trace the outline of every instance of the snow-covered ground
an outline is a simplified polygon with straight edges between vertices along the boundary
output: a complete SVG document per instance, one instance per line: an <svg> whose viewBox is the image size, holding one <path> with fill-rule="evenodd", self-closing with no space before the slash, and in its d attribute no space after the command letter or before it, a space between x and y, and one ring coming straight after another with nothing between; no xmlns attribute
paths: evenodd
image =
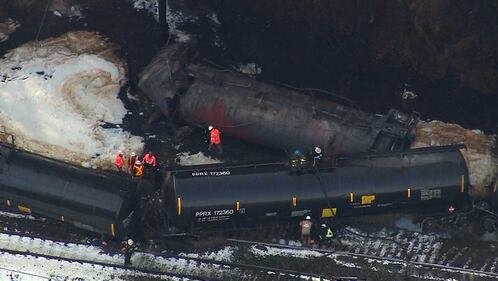
<svg viewBox="0 0 498 281"><path fill-rule="evenodd" d="M128 278L129 277L146 276L136 270L126 270L113 268L113 265L122 265L124 260L123 255L119 254L112 255L104 252L101 248L95 246L71 243L65 243L35 238L24 237L16 235L0 234L0 281L2 276L16 275L18 280L45 280L50 277L56 280L101 280L125 280L124 276L131 280L142 280ZM184 253L177 257L160 257L142 252L134 252L131 261L135 268L165 272L176 272L182 274L205 276L229 270L205 263L201 265L180 256L198 258L220 261L232 261L235 247L226 247L220 250L204 253ZM32 254L25 256L11 254L2 251L28 252ZM60 258L83 261L78 263L64 261L56 261ZM91 265L92 262L104 263L109 266ZM49 259L34 256L41 255L49 256Z"/></svg>
<svg viewBox="0 0 498 281"><path fill-rule="evenodd" d="M24 149L62 160L87 166L106 168L112 167L113 158L118 150L142 152L143 146L143 138L131 135L119 127L127 111L118 96L119 91L125 80L125 66L113 53L113 46L98 34L87 32L71 32L57 38L52 38L42 41L28 43L8 52L0 63L0 130L16 136L16 144ZM117 128L104 129L101 125L108 123L117 124Z"/></svg>
<svg viewBox="0 0 498 281"><path fill-rule="evenodd" d="M176 280L173 278L169 278L165 276L160 276L141 273L133 270L128 270L117 268L100 266L89 264L72 262L22 255L16 255L0 252L0 280L22 281L71 280L89 281L93 280L97 281L108 280Z"/></svg>
<svg viewBox="0 0 498 281"><path fill-rule="evenodd" d="M416 130L416 136L411 148L446 145L461 144L465 144L467 148L461 150L462 154L466 161L469 171L470 184L473 188L474 196L478 196L482 193L486 193L487 188L498 182L498 155L495 154L496 148L496 135L485 135L482 131L466 129L456 124L446 123L439 121L424 122L420 120Z"/></svg>

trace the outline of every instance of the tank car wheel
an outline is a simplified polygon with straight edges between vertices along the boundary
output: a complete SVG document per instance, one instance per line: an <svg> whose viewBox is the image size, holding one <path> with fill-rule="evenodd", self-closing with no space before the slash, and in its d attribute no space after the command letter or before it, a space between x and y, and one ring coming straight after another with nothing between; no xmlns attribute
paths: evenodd
<svg viewBox="0 0 498 281"><path fill-rule="evenodd" d="M423 219L421 223L421 228L423 233L434 233L439 231L441 227L440 224L439 220L433 217L427 217Z"/></svg>
<svg viewBox="0 0 498 281"><path fill-rule="evenodd" d="M496 218L492 216L486 216L482 218L480 222L481 228L487 233L492 233L496 231L498 227L498 222Z"/></svg>

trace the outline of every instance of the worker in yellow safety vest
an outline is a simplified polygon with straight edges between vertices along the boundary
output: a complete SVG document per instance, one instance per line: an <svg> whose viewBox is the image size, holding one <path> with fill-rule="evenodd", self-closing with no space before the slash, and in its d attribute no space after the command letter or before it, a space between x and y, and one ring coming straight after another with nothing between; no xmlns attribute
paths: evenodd
<svg viewBox="0 0 498 281"><path fill-rule="evenodd" d="M320 228L320 232L319 237L321 241L326 243L330 243L334 236L334 234L331 226L325 223L322 223Z"/></svg>
<svg viewBox="0 0 498 281"><path fill-rule="evenodd" d="M136 160L134 165L133 167L132 174L134 178L141 178L143 176L144 172L144 167L141 161L140 160Z"/></svg>

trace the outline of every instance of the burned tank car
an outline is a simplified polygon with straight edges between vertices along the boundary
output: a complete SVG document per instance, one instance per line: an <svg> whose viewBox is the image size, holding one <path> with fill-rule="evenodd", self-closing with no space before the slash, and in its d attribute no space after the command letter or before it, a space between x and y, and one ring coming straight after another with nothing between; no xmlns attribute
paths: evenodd
<svg viewBox="0 0 498 281"><path fill-rule="evenodd" d="M59 220L90 231L116 237L126 237L133 211L132 197L133 185L128 178L110 173L97 172L93 170L72 165L0 144L0 200L5 205L17 208L22 212L36 214L48 218Z"/></svg>
<svg viewBox="0 0 498 281"><path fill-rule="evenodd" d="M284 219L297 218L310 214L315 218L329 218L335 216L347 216L385 211L403 207L417 207L417 211L434 207L438 210L446 209L450 204L458 208L468 201L468 174L467 167L458 147L436 147L340 159L337 168L325 167L313 173L290 174L285 164L269 164L245 166L225 167L218 165L194 168L172 172L166 185L167 204L170 208L170 223L186 231L192 227L217 227L216 224L227 222L240 225L272 219L277 223Z"/></svg>
<svg viewBox="0 0 498 281"><path fill-rule="evenodd" d="M279 149L294 149L298 148L308 150L315 146L322 146L327 153L347 154L374 151L387 151L408 148L414 137L414 129L418 120L418 116L405 114L393 109L384 115L376 115L338 104L330 99L304 93L294 88L284 87L258 81L249 77L203 65L189 64L188 46L176 44L163 49L140 75L139 87L161 110L167 118L177 117L188 124L206 128L209 124L217 127L225 134L247 141Z"/></svg>

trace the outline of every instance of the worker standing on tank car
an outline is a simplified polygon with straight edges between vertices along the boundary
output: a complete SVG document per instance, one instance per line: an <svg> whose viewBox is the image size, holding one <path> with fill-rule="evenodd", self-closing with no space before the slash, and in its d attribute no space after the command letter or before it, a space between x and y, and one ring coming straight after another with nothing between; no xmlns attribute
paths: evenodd
<svg viewBox="0 0 498 281"><path fill-rule="evenodd" d="M118 171L122 171L124 164L124 160L123 153L120 149L117 154L115 158L115 165L118 170Z"/></svg>
<svg viewBox="0 0 498 281"><path fill-rule="evenodd" d="M290 159L290 166L291 172L299 172L306 168L307 164L306 166L307 161L305 155L301 153L302 152L298 149L296 149L292 155Z"/></svg>
<svg viewBox="0 0 498 281"><path fill-rule="evenodd" d="M219 155L223 154L223 150L221 144L221 134L219 130L210 125L208 128L209 134L209 138L210 142L208 150L210 151L214 148L216 151L218 155Z"/></svg>
<svg viewBox="0 0 498 281"><path fill-rule="evenodd" d="M134 241L131 239L126 240L128 241L123 241L123 246L122 250L124 257L124 266L127 267L132 265L131 261L131 257L135 248L136 247Z"/></svg>
<svg viewBox="0 0 498 281"><path fill-rule="evenodd" d="M298 168L299 158L301 154L300 150L298 150L296 149L293 153L290 158L290 166L291 172L294 172L298 170Z"/></svg>
<svg viewBox="0 0 498 281"><path fill-rule="evenodd" d="M143 176L144 172L144 167L141 161L137 159L133 167L133 171L132 175L134 179L139 179Z"/></svg>
<svg viewBox="0 0 498 281"><path fill-rule="evenodd" d="M299 223L301 230L301 236L302 242L304 246L308 246L310 245L310 241L312 224L311 218L310 216L306 216L306 218Z"/></svg>
<svg viewBox="0 0 498 281"><path fill-rule="evenodd" d="M315 146L311 154L312 158L311 161L312 159L313 168L317 168L320 164L323 158L322 148L321 150L321 148L317 146L316 148Z"/></svg>
<svg viewBox="0 0 498 281"><path fill-rule="evenodd" d="M127 161L128 166L127 167L129 172L132 173L133 173L133 167L137 159L136 153L134 152L132 152L130 156L128 158L128 163Z"/></svg>

